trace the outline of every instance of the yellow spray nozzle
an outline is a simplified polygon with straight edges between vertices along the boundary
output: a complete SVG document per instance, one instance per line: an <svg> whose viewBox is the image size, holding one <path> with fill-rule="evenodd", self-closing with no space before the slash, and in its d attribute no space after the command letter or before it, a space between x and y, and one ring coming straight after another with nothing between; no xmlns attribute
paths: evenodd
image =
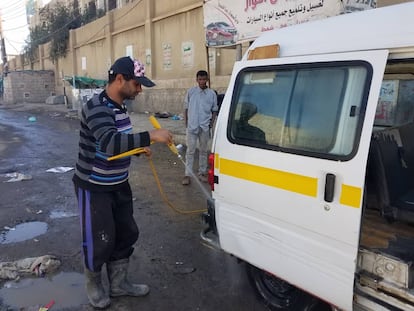
<svg viewBox="0 0 414 311"><path fill-rule="evenodd" d="M149 118L149 119L151 123L155 129L161 129L161 126L156 118L152 115Z"/></svg>
<svg viewBox="0 0 414 311"><path fill-rule="evenodd" d="M168 144L168 146L172 152L178 156L178 157L182 157L181 156L178 151L178 150L174 144L172 143L170 144Z"/></svg>
<svg viewBox="0 0 414 311"><path fill-rule="evenodd" d="M155 129L161 129L161 126L157 119L152 115L148 118ZM178 150L174 144L173 143L169 143L168 146L172 152L180 157L182 157L181 156L178 151Z"/></svg>

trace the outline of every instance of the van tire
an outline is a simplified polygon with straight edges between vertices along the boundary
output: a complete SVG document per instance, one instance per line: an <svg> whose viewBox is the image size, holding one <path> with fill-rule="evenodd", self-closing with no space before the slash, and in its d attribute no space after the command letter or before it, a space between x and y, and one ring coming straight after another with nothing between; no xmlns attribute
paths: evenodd
<svg viewBox="0 0 414 311"><path fill-rule="evenodd" d="M280 311L286 310L293 311L327 311L332 310L331 306L305 292L283 280L271 274L246 263L246 268L250 283L252 285L260 299L264 301L269 310Z"/></svg>

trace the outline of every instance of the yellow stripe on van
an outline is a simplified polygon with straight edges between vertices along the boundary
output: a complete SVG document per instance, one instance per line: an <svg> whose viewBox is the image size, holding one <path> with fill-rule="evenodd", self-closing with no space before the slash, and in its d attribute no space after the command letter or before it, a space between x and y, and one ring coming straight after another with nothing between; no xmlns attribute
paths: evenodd
<svg viewBox="0 0 414 311"><path fill-rule="evenodd" d="M318 179L310 177L272 169L234 161L226 159L220 158L220 173L234 177L282 189L314 197L317 197L317 183Z"/></svg>
<svg viewBox="0 0 414 311"><path fill-rule="evenodd" d="M361 188L342 184L342 186L340 198L339 202L344 205L347 205L352 207L359 208L361 204Z"/></svg>
<svg viewBox="0 0 414 311"><path fill-rule="evenodd" d="M219 155L216 153L214 156L214 167L217 169L219 169Z"/></svg>

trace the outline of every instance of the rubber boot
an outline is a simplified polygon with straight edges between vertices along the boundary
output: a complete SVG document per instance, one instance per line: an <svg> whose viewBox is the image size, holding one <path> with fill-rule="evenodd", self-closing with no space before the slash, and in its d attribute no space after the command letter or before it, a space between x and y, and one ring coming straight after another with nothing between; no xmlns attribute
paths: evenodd
<svg viewBox="0 0 414 311"><path fill-rule="evenodd" d="M95 308L99 309L103 309L109 306L111 302L108 294L105 291L102 282L101 272L92 272L85 267L84 272L86 279L86 290L89 301L91 305Z"/></svg>
<svg viewBox="0 0 414 311"><path fill-rule="evenodd" d="M149 287L144 284L133 284L128 281L127 276L127 272L129 263L129 259L121 259L123 260L113 261L108 263L107 268L110 286L110 297L127 296L133 296L138 297L147 295L149 292Z"/></svg>

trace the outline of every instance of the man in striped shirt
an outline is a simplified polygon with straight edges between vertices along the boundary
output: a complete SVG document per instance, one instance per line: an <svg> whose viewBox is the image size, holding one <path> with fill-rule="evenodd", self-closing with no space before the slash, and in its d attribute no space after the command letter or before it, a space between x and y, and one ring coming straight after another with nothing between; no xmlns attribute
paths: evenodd
<svg viewBox="0 0 414 311"><path fill-rule="evenodd" d="M159 129L133 134L130 119L124 101L133 98L142 91L141 86L151 87L156 85L144 75L145 71L144 66L140 61L127 57L122 57L115 61L109 71L107 88L101 93L97 94L82 107L80 126L79 155L73 179L80 212L82 240L82 245L87 294L91 305L97 308L106 308L110 303L110 297L127 295L132 296L145 296L149 291L148 286L143 284L133 284L128 281L127 274L129 259L133 252L133 245L138 239L139 231L133 216L132 192L128 180L128 171L131 159L127 157L109 161L109 157L143 146L148 156L152 153L149 147L151 142L172 143L172 135L168 130ZM102 286L101 270L105 263L110 284L109 295Z"/></svg>

